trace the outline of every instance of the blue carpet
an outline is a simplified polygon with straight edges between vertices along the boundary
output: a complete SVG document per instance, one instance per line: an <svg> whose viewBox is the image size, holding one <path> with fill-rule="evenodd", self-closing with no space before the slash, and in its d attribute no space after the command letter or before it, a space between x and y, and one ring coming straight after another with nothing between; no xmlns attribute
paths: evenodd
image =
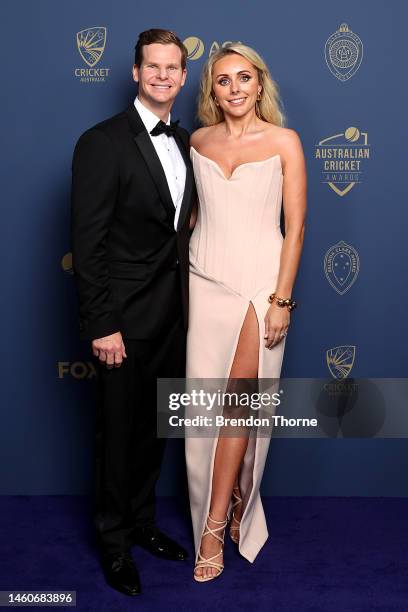
<svg viewBox="0 0 408 612"><path fill-rule="evenodd" d="M136 598L127 598L106 586L100 570L90 518L90 501L83 497L1 497L0 504L1 546L0 590L77 590L77 609L116 612L139 609L145 611L206 611L231 610L335 612L408 610L408 499L390 498L263 498L271 537L253 565L238 556L232 543L227 539L225 558L226 569L220 579L204 584L195 583L192 578L192 537L187 508L175 498L160 498L158 506L158 525L191 551L191 559L184 563L162 561L135 547L133 553L141 575L143 594Z"/></svg>

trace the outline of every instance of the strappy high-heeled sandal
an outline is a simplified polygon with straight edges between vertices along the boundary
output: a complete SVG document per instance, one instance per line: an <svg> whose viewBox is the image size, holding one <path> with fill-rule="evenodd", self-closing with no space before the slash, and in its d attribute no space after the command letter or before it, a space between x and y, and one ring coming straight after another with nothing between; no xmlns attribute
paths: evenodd
<svg viewBox="0 0 408 612"><path fill-rule="evenodd" d="M199 550L198 557L199 559L196 563L194 570L194 579L199 582L211 580L218 577L222 572L225 564L214 561L219 555L223 554L223 549L225 529L228 523L228 515L225 520L219 521L214 520L209 513L206 520L205 529L201 537L210 534L219 541L221 542L221 550L215 555L209 558L204 558ZM195 570L200 567L203 568L208 567L215 568L219 573L205 577L196 575ZM208 524L208 518L214 523L221 526L212 529ZM222 536L218 535L218 531L223 531Z"/></svg>
<svg viewBox="0 0 408 612"><path fill-rule="evenodd" d="M238 487L234 487L232 491L232 495L235 500L232 504L231 508L232 512L231 523L229 531L231 539L235 544L239 544L239 537L240 525L241 521L235 517L234 508L243 502L240 494L240 490ZM232 521L236 522L237 526L232 525Z"/></svg>

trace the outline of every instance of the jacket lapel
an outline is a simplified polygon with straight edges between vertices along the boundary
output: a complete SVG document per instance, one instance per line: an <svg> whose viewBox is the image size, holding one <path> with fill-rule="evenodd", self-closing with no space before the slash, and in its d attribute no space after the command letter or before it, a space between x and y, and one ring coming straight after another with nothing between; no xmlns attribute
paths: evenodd
<svg viewBox="0 0 408 612"><path fill-rule="evenodd" d="M159 193L161 201L169 216L169 220L173 225L174 221L175 209L164 171L159 158L152 143L149 135L134 105L131 105L126 112L133 134L134 140L146 164Z"/></svg>
<svg viewBox="0 0 408 612"><path fill-rule="evenodd" d="M182 227L186 216L190 208L194 183L193 178L193 171L191 162L188 151L177 128L175 135L175 139L186 166L186 176L184 192L177 224L177 232Z"/></svg>

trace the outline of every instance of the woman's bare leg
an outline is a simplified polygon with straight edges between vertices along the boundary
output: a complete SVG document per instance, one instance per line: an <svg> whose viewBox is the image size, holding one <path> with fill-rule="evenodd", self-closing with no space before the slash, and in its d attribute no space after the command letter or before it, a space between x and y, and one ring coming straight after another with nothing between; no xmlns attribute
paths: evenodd
<svg viewBox="0 0 408 612"><path fill-rule="evenodd" d="M210 509L211 517L217 521L225 520L231 499L233 486L238 484L238 474L247 448L248 438L244 431L240 437L229 437L221 431L217 444L214 463ZM250 303L241 331L230 374L230 382L227 390L242 392L245 381L240 385L239 379L257 379L258 375L259 334L257 317L252 303ZM202 538L201 547L201 553L203 557L208 558L220 552L220 543L209 534ZM205 567L195 569L196 575L207 577L219 573L215 568ZM211 529L218 526L209 517L208 524ZM222 554L214 560L222 564ZM236 517L240 517L236 511Z"/></svg>

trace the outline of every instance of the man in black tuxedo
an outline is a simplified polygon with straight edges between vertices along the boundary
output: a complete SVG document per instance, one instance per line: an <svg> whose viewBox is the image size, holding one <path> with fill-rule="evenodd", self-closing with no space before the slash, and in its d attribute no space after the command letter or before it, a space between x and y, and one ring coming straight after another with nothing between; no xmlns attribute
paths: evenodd
<svg viewBox="0 0 408 612"><path fill-rule="evenodd" d="M92 341L92 349L99 362L96 452L96 510L95 521L107 581L113 588L130 595L140 593L139 576L129 551L134 542L165 559L184 560L187 555L185 550L160 531L154 524L155 486L160 470L164 441L156 437L156 378L161 377L180 377L184 375L185 349L188 309L188 260L189 220L195 193L193 175L189 157L189 139L187 131L170 121L170 110L186 78L186 48L175 34L165 30L153 29L141 33L135 49L134 79L139 85L137 98L127 110L91 128L80 137L74 152L72 190L72 240L73 264L79 297L81 337Z"/></svg>

